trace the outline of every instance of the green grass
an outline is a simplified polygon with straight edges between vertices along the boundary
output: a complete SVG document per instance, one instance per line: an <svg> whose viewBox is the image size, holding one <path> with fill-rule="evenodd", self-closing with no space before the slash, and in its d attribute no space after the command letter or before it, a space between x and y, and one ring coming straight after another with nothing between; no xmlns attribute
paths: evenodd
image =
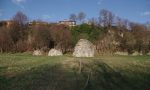
<svg viewBox="0 0 150 90"><path fill-rule="evenodd" d="M16 54L0 54L0 90L150 90L150 56L98 56L94 58L74 58L70 55L61 56L57 57L39 56L32 56L31 54L27 53L18 53ZM82 64L81 63L82 69L81 67L81 72L79 72L79 63L80 59Z"/></svg>

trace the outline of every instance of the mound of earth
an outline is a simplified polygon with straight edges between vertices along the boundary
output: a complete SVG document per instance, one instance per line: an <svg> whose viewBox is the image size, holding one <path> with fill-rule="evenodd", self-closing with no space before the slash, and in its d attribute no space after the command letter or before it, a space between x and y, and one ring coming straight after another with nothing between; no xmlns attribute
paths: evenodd
<svg viewBox="0 0 150 90"><path fill-rule="evenodd" d="M43 51L39 50L35 50L33 53L33 55L38 56L43 55Z"/></svg>
<svg viewBox="0 0 150 90"><path fill-rule="evenodd" d="M117 55L121 55L126 56L128 55L128 52L122 52L118 51L113 54Z"/></svg>
<svg viewBox="0 0 150 90"><path fill-rule="evenodd" d="M63 54L60 50L52 49L51 49L48 54L48 56L62 56Z"/></svg>
<svg viewBox="0 0 150 90"><path fill-rule="evenodd" d="M140 53L136 51L137 52L132 53L132 56L135 56L142 55L142 53Z"/></svg>
<svg viewBox="0 0 150 90"><path fill-rule="evenodd" d="M85 39L80 39L76 45L74 50L73 55L75 57L94 57L95 51L95 46L89 41Z"/></svg>

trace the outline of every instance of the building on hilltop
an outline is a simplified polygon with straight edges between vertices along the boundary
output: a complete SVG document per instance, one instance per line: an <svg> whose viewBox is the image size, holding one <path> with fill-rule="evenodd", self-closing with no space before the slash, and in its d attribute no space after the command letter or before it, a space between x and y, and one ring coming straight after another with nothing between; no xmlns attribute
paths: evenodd
<svg viewBox="0 0 150 90"><path fill-rule="evenodd" d="M59 21L59 24L62 24L67 25L73 27L71 26L76 26L76 21L68 20L62 20L64 21Z"/></svg>
<svg viewBox="0 0 150 90"><path fill-rule="evenodd" d="M38 25L48 25L48 22L40 21L31 21L30 23L29 21L29 26Z"/></svg>
<svg viewBox="0 0 150 90"><path fill-rule="evenodd" d="M9 20L7 21L0 21L0 27L4 26L8 28L13 24L13 21Z"/></svg>

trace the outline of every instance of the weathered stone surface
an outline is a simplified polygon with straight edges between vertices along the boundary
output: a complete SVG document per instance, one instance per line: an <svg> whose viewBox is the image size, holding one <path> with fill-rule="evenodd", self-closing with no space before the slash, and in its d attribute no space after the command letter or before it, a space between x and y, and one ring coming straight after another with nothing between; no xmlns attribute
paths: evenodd
<svg viewBox="0 0 150 90"><path fill-rule="evenodd" d="M95 48L93 44L89 41L85 39L80 39L76 45L74 50L73 55L75 57L94 57L95 52Z"/></svg>
<svg viewBox="0 0 150 90"><path fill-rule="evenodd" d="M60 50L52 49L51 49L48 54L48 56L62 56L63 54Z"/></svg>
<svg viewBox="0 0 150 90"><path fill-rule="evenodd" d="M127 53L129 52L116 52L113 54L118 55L124 55L125 56L129 55L136 56L141 55L143 54L136 51L134 53L130 54Z"/></svg>
<svg viewBox="0 0 150 90"><path fill-rule="evenodd" d="M128 52L118 52L120 51L116 52L113 54L118 55L122 55L127 56L128 54Z"/></svg>
<svg viewBox="0 0 150 90"><path fill-rule="evenodd" d="M140 53L136 51L137 52L132 53L132 56L135 56L142 55L142 53Z"/></svg>
<svg viewBox="0 0 150 90"><path fill-rule="evenodd" d="M43 51L39 50L35 50L33 53L33 55L38 56L43 55Z"/></svg>
<svg viewBox="0 0 150 90"><path fill-rule="evenodd" d="M149 55L150 55L150 51L149 53L146 54Z"/></svg>

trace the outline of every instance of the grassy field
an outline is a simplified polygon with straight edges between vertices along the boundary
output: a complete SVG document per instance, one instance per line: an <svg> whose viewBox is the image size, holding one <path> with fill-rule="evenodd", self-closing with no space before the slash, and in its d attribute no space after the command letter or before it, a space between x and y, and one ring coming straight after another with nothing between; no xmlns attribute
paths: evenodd
<svg viewBox="0 0 150 90"><path fill-rule="evenodd" d="M93 58L73 58L72 56L68 55L58 57L38 56L32 56L31 54L25 53L21 53L23 54L0 54L0 90L150 90L150 56L100 56ZM81 60L81 65L80 63Z"/></svg>

